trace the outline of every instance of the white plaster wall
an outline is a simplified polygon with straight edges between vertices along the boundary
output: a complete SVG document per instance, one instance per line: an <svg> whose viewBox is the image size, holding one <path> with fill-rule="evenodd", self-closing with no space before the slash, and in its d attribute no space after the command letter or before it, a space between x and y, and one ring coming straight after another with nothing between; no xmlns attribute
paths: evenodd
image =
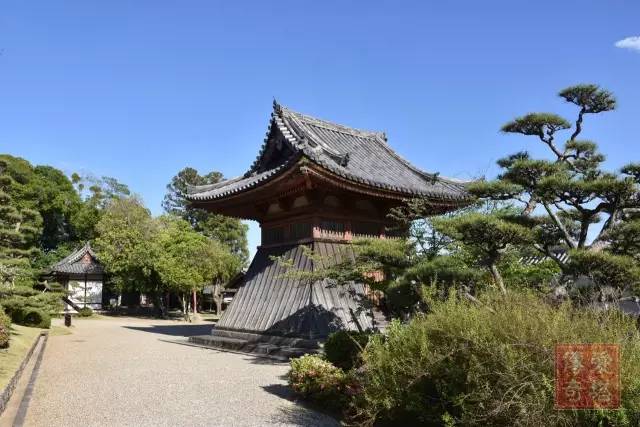
<svg viewBox="0 0 640 427"><path fill-rule="evenodd" d="M102 295L103 283L100 281L87 281L86 284L87 289L86 294L86 305L93 309L102 309ZM85 299L85 281L76 281L77 285L73 287L70 282L70 299L75 303L81 307L84 307Z"/></svg>

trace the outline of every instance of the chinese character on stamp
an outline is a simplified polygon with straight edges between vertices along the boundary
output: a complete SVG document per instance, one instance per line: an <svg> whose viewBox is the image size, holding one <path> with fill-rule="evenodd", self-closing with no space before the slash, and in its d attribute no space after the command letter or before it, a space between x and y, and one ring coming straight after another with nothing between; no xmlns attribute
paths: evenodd
<svg viewBox="0 0 640 427"><path fill-rule="evenodd" d="M615 409L620 407L620 355L619 344L558 344L555 349L555 407L559 409Z"/></svg>

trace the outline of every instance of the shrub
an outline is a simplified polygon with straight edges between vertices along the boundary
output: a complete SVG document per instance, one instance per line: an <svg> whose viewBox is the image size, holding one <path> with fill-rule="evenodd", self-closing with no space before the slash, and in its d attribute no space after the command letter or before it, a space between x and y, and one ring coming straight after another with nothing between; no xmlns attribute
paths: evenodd
<svg viewBox="0 0 640 427"><path fill-rule="evenodd" d="M0 307L0 349L8 348L10 344L10 333L11 321L9 317L5 313L2 307Z"/></svg>
<svg viewBox="0 0 640 427"><path fill-rule="evenodd" d="M78 315L81 317L91 317L93 314L93 310L89 307L83 307L78 311Z"/></svg>
<svg viewBox="0 0 640 427"><path fill-rule="evenodd" d="M489 294L482 298L485 307L452 298L435 305L429 315L417 317L404 326L393 321L385 338L374 336L363 353L363 390L354 399L351 415L353 420L362 424L392 422L397 425L441 425L446 422L451 425L533 426L552 425L593 425L630 426L640 425L640 334L636 328L634 320L616 311L599 312L573 308L568 304L553 308L532 294L511 292L505 297ZM622 408L615 411L558 411L554 409L554 346L558 343L590 343L619 343L621 348Z"/></svg>
<svg viewBox="0 0 640 427"><path fill-rule="evenodd" d="M31 294L29 290L19 291L19 293L16 288L16 293L5 294L2 298L2 305L7 313L11 318L13 323L20 324L24 324L23 320L26 313L31 310L39 310L48 315L51 311L57 311L60 307L60 294L54 293L41 293Z"/></svg>
<svg viewBox="0 0 640 427"><path fill-rule="evenodd" d="M371 333L348 331L341 330L331 334L324 345L324 352L327 360L334 365L345 370L349 370L360 365L361 360L360 356L363 350L369 341Z"/></svg>
<svg viewBox="0 0 640 427"><path fill-rule="evenodd" d="M315 355L306 355L299 358L291 360L291 369L288 375L288 380L291 387L295 393L322 406L327 409L334 410L342 409L346 404L350 396L355 390L351 377L341 369L333 365L319 356Z"/></svg>
<svg viewBox="0 0 640 427"><path fill-rule="evenodd" d="M21 324L25 326L41 328L48 329L51 325L51 318L48 313L47 313L42 310L29 308L24 310L21 320Z"/></svg>
<svg viewBox="0 0 640 427"><path fill-rule="evenodd" d="M621 255L615 255L604 252L589 251L581 250L573 250L570 254L570 259L567 265L567 272L575 276L579 276L583 275L593 280L596 285L601 286L611 286L620 290L627 290L631 289L634 293L640 292L640 268L634 258Z"/></svg>

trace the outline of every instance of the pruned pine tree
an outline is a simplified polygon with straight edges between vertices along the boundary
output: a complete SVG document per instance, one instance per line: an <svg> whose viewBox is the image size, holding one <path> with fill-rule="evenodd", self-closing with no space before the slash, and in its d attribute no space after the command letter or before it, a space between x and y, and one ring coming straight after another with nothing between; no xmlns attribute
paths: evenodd
<svg viewBox="0 0 640 427"><path fill-rule="evenodd" d="M4 159L0 159L0 284L15 286L17 280L22 277L26 278L32 276L31 263L39 233L38 227L40 219L38 212L28 208L18 209L12 199L9 190L14 181L6 172L7 164Z"/></svg>
<svg viewBox="0 0 640 427"><path fill-rule="evenodd" d="M584 84L569 87L559 92L560 97L579 108L573 124L559 115L548 113L530 113L506 123L502 128L503 132L534 137L549 150L550 157L541 159L532 157L528 152L519 152L497 161L502 171L496 180L479 182L470 186L470 190L481 198L522 203L521 216L531 218L535 223L531 228L535 234L534 248L555 261L567 273L601 279L605 276L596 274L594 269L609 267L628 268L629 264L614 257L633 255L628 251L636 247L638 229L635 222L640 209L640 164L630 164L615 172L606 171L603 167L605 156L599 152L596 142L581 139L585 117L615 110L616 100L612 94L596 85ZM640 272L636 269L626 269L626 288L640 288ZM569 264L563 263L554 250L560 245L574 253ZM600 253L604 249L609 254L585 256L577 253L585 251Z"/></svg>

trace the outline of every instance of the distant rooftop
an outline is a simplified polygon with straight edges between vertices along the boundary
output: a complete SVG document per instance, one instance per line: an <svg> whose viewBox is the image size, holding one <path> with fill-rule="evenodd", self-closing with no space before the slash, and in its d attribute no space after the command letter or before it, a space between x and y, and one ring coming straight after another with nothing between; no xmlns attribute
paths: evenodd
<svg viewBox="0 0 640 427"><path fill-rule="evenodd" d="M60 261L51 266L48 271L51 273L76 274L103 274L104 272L103 268L88 241L84 246L78 249Z"/></svg>

